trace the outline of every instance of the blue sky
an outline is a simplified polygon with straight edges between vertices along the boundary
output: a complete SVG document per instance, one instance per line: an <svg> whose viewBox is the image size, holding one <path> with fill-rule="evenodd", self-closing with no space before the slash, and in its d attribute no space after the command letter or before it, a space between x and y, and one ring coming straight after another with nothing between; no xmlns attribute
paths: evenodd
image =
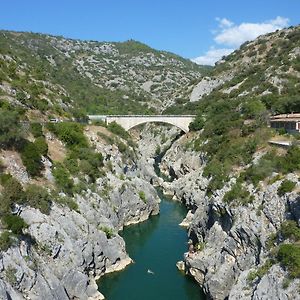
<svg viewBox="0 0 300 300"><path fill-rule="evenodd" d="M296 25L300 23L300 0L253 0L249 1L235 0L102 0L51 0L47 1L37 0L2 0L0 14L0 29L48 33L72 38L87 39L102 41L122 41L130 39L138 40L158 49L170 51L187 58L194 58L198 57L199 63L214 61L220 56L237 48L243 40L254 38L256 35L291 25Z"/></svg>

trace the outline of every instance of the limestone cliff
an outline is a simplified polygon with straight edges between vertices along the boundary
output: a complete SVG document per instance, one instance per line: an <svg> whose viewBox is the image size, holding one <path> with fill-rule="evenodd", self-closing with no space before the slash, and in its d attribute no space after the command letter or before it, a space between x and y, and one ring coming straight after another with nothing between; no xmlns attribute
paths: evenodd
<svg viewBox="0 0 300 300"><path fill-rule="evenodd" d="M163 159L161 169L167 176L171 167L177 178L171 183L164 182L163 186L166 193L172 195L175 200L182 201L190 211L186 221L189 226L189 236L197 248L195 253L187 255L185 261L185 269L187 273L193 275L210 299L299 299L299 279L290 280L287 285L287 272L276 262L269 265L268 259L271 249L270 242L284 221L292 219L299 223L299 197L297 192L292 192L280 197L277 192L282 180L256 188L252 185L248 185L247 189L253 196L252 202L245 205L232 206L224 201L224 195L236 181L233 175L231 179L221 190L217 190L208 196L206 192L209 179L203 176L203 169L206 165L205 154L186 149L186 144L193 138L190 133L190 137L183 136L169 149ZM297 182L297 176L293 173L286 175L288 179ZM298 182L296 190L300 187Z"/></svg>

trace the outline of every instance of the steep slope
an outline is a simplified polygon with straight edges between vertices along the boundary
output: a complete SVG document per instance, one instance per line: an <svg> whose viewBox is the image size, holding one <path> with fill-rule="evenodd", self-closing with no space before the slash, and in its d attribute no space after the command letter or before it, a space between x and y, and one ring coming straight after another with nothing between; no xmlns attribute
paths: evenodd
<svg viewBox="0 0 300 300"><path fill-rule="evenodd" d="M178 111L198 110L198 115L189 127L194 131L176 142L167 152L162 165L162 171L168 176L171 172L176 181L162 184L166 192L186 204L190 211L186 220L189 225L189 234L195 250L186 254L184 261L180 266L197 280L209 298L221 300L226 299L299 299L300 265L300 246L299 183L300 161L299 134L290 135L284 132L278 132L268 127L269 114L283 112L295 112L300 110L299 85L299 64L300 26L260 37L256 40L245 44L237 51L220 62L212 72L213 77L202 79L193 89L190 100L198 100L186 104L180 108L174 107ZM268 143L273 138L281 140L286 139L291 142L291 146L284 149Z"/></svg>
<svg viewBox="0 0 300 300"><path fill-rule="evenodd" d="M300 76L300 26L297 26L261 36L253 41L245 43L237 50L217 63L210 75L203 78L195 84L183 89L185 90L180 93L184 95L186 104L179 108L178 105L166 110L169 111L192 111L199 106L202 101L215 101L219 99L240 99L241 103L253 99L261 101L272 113L299 111L300 107L299 102L300 84L299 80Z"/></svg>
<svg viewBox="0 0 300 300"><path fill-rule="evenodd" d="M173 103L176 97L176 90L201 76L205 69L183 58L167 52L155 50L141 43L132 40L122 43L115 43L73 40L41 34L0 31L0 84L1 98L22 104L39 110L62 114L73 108L80 108L89 113L113 113L117 114L158 112Z"/></svg>

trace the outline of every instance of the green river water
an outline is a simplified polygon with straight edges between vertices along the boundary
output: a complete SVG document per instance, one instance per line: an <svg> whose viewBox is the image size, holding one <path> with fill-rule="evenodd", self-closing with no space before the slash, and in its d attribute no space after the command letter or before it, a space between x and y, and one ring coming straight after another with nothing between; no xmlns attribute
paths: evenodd
<svg viewBox="0 0 300 300"><path fill-rule="evenodd" d="M107 300L197 300L203 300L205 297L198 286L193 279L183 275L176 267L176 262L182 259L183 253L187 251L187 237L186 230L177 225L182 221L186 214L186 210L184 206L179 203L167 199L159 192L162 201L160 205L160 215L151 217L149 220L139 224L126 227L121 234L126 242L126 247L127 251L134 262L123 271L105 275L98 283L99 289L105 296ZM154 272L154 274L149 274L148 269Z"/></svg>

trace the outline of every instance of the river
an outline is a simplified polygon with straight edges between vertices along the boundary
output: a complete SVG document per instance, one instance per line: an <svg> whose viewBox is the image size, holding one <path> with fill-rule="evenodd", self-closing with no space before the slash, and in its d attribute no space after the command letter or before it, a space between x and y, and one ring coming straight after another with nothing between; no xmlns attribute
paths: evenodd
<svg viewBox="0 0 300 300"><path fill-rule="evenodd" d="M202 293L200 287L189 277L183 275L176 267L176 262L182 259L183 253L187 251L187 237L186 230L178 225L186 215L186 209L182 204L166 199L159 190L159 195L162 201L160 205L160 214L157 216L153 216L148 220L139 224L126 227L121 234L125 241L127 251L134 262L123 271L105 275L98 283L99 289L105 296L107 300L194 300L202 300L206 298ZM149 273L149 270L155 274Z"/></svg>

